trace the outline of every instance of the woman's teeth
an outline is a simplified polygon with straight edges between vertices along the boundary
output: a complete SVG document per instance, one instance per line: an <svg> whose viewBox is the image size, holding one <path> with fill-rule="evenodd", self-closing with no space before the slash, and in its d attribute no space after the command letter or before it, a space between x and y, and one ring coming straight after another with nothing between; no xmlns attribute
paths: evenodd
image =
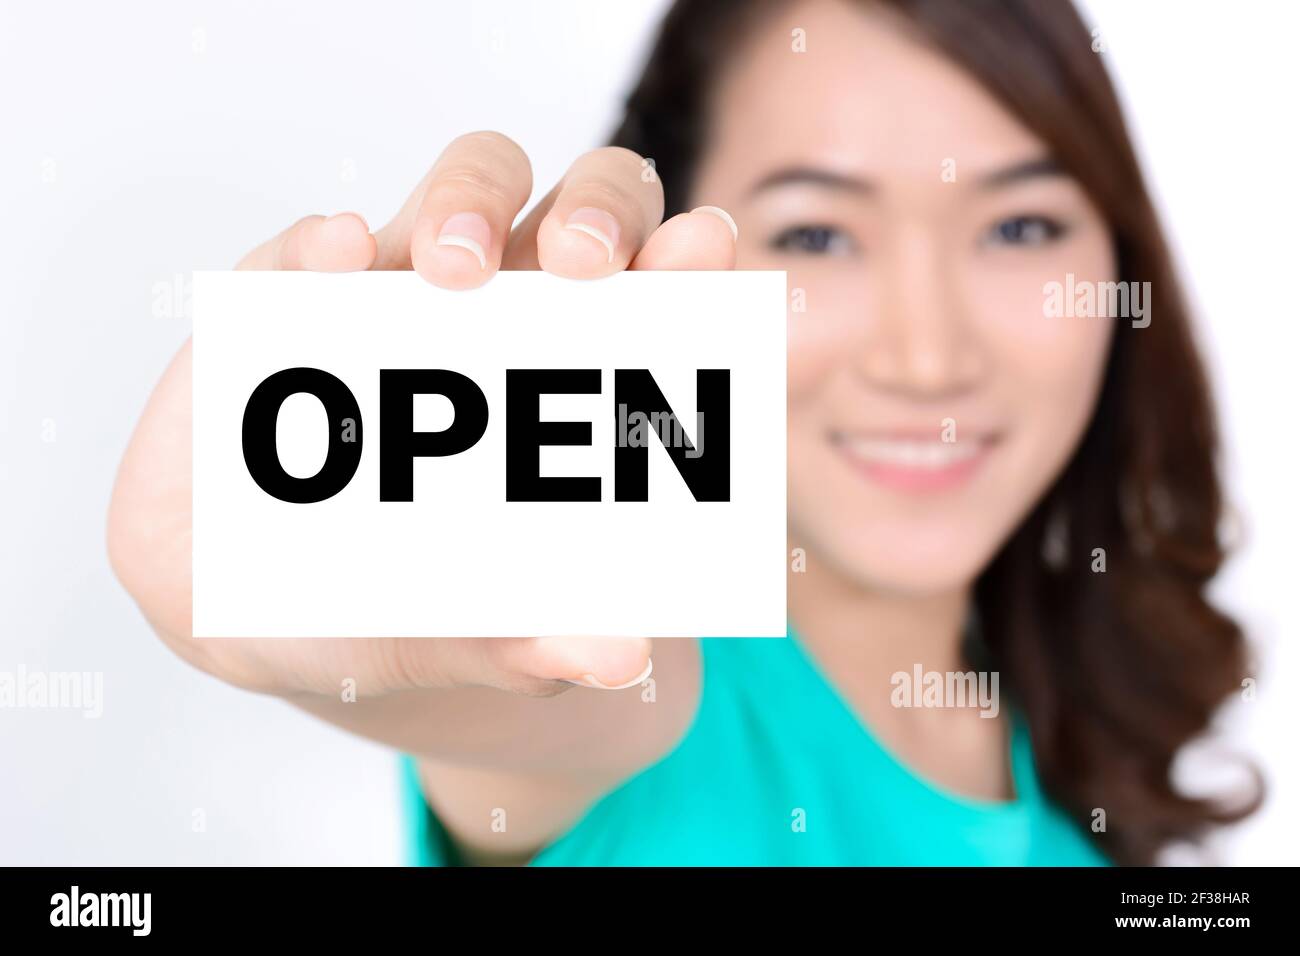
<svg viewBox="0 0 1300 956"><path fill-rule="evenodd" d="M977 455L982 447L982 443L973 441L949 442L926 440L892 439L856 439L840 436L838 443L850 456L867 464L934 470L941 470L970 459Z"/></svg>

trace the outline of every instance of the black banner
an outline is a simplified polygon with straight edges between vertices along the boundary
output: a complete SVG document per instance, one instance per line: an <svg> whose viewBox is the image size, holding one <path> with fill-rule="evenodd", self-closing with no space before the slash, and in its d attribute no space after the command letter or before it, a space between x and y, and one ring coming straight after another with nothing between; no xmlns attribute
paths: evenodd
<svg viewBox="0 0 1300 956"><path fill-rule="evenodd" d="M535 937L631 942L640 936L661 946L680 945L684 933L761 936L781 926L818 932L836 928L865 943L878 935L914 937L920 946L941 939L998 942L1049 933L1057 940L1103 936L1183 943L1194 938L1230 945L1256 931L1284 928L1293 872L1277 869L1094 869L988 870L956 869L331 869L94 869L37 868L0 870L0 925L6 942L50 943L74 933L78 944L153 939L204 944L291 941L295 944L408 942L435 946L477 932L489 946L514 930Z"/></svg>

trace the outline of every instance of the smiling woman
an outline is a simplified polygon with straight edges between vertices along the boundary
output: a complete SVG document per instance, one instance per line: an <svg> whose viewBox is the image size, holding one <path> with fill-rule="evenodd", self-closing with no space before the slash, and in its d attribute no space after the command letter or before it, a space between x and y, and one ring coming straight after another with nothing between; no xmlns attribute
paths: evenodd
<svg viewBox="0 0 1300 956"><path fill-rule="evenodd" d="M999 669L1027 718L1046 791L1083 826L1104 808L1108 822L1094 838L1118 862L1148 862L1160 847L1251 811L1257 792L1226 805L1179 794L1169 775L1181 746L1207 730L1218 704L1242 684L1246 650L1236 624L1209 604L1203 591L1223 560L1214 417L1183 300L1111 85L1081 20L1068 3L888 0L682 1L671 11L613 142L655 158L669 214L706 197L729 208L739 223L738 268L784 268L808 311L791 314L789 372L789 520L791 540L821 572L790 577L791 618L875 729L911 753L918 769L952 774L943 746L905 726L864 671L948 657L944 620ZM1045 314L1045 288L1065 283L1143 283L1148 290L1144 322ZM1004 791L996 748L985 748L962 786Z"/></svg>
<svg viewBox="0 0 1300 956"><path fill-rule="evenodd" d="M1143 863L1253 809L1259 788L1223 801L1180 792L1171 767L1248 673L1242 632L1205 595L1222 562L1216 423L1181 293L1109 79L1074 8L1062 0L680 0L671 10L610 146L580 155L552 191L520 219L533 184L529 157L504 134L478 131L453 140L390 222L374 234L359 216L307 217L254 249L242 269L407 269L441 288L475 289L510 268L595 280L626 270L779 270L788 272L787 419L788 639L517 636L493 638L194 641L191 599L191 354L184 346L150 399L121 467L109 520L113 564L165 642L189 660L236 685L277 694L324 719L403 751L414 855L421 863L1031 865ZM1050 287L1150 282L1142 323L1045 312ZM483 560L484 594L510 595L522 575ZM692 461L674 444L680 473L709 474L715 451ZM748 596L762 587L755 574L715 560ZM483 530L503 555L526 529ZM564 541L531 537L562 568ZM647 386L631 410L667 411ZM644 574L645 601L669 601ZM900 674L922 689L897 694ZM637 462L645 447L615 449ZM712 423L709 449L725 447Z"/></svg>

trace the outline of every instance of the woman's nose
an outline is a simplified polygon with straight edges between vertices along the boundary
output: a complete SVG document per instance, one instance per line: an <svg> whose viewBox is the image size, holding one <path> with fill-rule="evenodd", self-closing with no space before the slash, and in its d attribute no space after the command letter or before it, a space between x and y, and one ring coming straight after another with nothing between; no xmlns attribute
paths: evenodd
<svg viewBox="0 0 1300 956"><path fill-rule="evenodd" d="M878 310L856 358L857 372L871 387L929 399L966 391L978 383L987 365L953 269L940 243L925 236L912 236L897 244L892 253L880 261L880 293L875 305Z"/></svg>

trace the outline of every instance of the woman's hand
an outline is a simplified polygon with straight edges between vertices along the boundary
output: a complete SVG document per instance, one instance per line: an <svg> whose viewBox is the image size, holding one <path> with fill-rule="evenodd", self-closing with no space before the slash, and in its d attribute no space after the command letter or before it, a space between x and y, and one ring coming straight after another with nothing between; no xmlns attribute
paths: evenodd
<svg viewBox="0 0 1300 956"><path fill-rule="evenodd" d="M478 131L452 141L391 222L372 235L360 215L307 216L245 256L238 269L336 271L412 269L434 285L467 290L486 283L500 269L541 269L573 279L595 279L626 269L730 269L735 263L735 226L724 212L707 208L662 222L663 192L652 166L628 150L604 147L580 156L557 186L512 231L511 226L532 191L530 161L517 144L499 133ZM222 679L242 687L296 698L326 695L336 698L344 681L351 679L362 698L421 688L493 687L533 696L549 696L578 683L601 687L628 686L643 679L649 669L649 639L573 638L413 639L193 639L191 625L191 355L188 342L174 359L150 399L121 464L110 511L109 548L114 569L163 640L183 658Z"/></svg>

